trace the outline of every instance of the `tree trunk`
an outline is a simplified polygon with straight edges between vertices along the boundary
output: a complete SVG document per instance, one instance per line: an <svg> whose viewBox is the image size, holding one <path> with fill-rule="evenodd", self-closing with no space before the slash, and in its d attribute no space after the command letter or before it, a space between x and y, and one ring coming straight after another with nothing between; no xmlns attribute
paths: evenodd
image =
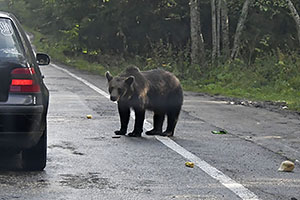
<svg viewBox="0 0 300 200"><path fill-rule="evenodd" d="M211 0L211 9L212 25L212 62L214 62L216 58L217 52L217 38L216 21L216 7L215 0Z"/></svg>
<svg viewBox="0 0 300 200"><path fill-rule="evenodd" d="M220 53L221 43L221 0L217 0L217 4L216 2L217 7L216 12L217 10L217 35L216 40L217 44L216 45L217 55L217 59L219 59L221 55Z"/></svg>
<svg viewBox="0 0 300 200"><path fill-rule="evenodd" d="M222 53L226 61L229 57L230 55L229 44L230 46L229 37L229 22L228 13L227 4L226 0L221 0L221 25L222 29L221 33L222 37Z"/></svg>
<svg viewBox="0 0 300 200"><path fill-rule="evenodd" d="M286 0L289 8L291 12L293 18L296 24L298 35L298 41L300 44L300 17L292 1L290 0Z"/></svg>
<svg viewBox="0 0 300 200"><path fill-rule="evenodd" d="M236 30L233 47L231 54L231 59L233 59L234 60L238 55L240 47L240 38L242 34L242 32L244 28L248 13L249 8L253 1L254 0L245 0L242 10L242 12L239 19Z"/></svg>
<svg viewBox="0 0 300 200"><path fill-rule="evenodd" d="M205 64L204 60L205 56L204 49L204 42L201 30L200 15L200 5L199 0L190 0L190 16L191 36L191 64L194 65L203 65Z"/></svg>

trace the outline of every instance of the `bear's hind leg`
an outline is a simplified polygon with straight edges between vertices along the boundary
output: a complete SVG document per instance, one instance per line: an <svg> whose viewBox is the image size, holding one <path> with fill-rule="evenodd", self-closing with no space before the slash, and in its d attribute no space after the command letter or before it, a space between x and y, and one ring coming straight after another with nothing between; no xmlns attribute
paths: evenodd
<svg viewBox="0 0 300 200"><path fill-rule="evenodd" d="M154 112L153 121L154 125L153 126L155 127L151 130L146 132L146 135L161 135L162 133L162 128L165 116L165 113L158 113Z"/></svg>
<svg viewBox="0 0 300 200"><path fill-rule="evenodd" d="M174 135L175 126L176 126L180 112L180 107L179 109L169 110L167 114L168 119L167 122L167 127L166 131L164 131L161 135L161 136L165 136L170 137Z"/></svg>

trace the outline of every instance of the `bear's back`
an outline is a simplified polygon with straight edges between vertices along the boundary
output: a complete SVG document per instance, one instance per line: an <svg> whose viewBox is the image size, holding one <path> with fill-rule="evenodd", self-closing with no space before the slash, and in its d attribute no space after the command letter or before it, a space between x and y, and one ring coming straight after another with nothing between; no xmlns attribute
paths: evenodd
<svg viewBox="0 0 300 200"><path fill-rule="evenodd" d="M179 81L176 76L169 72L161 69L153 69L155 70L146 71L142 71L141 73L147 80L150 86L150 89L153 89L152 88L157 91L161 91L161 93L167 93L179 88L180 90L181 88L181 86Z"/></svg>
<svg viewBox="0 0 300 200"><path fill-rule="evenodd" d="M183 93L182 88L179 81L176 76L169 72L162 69L155 69L147 71L140 71L136 66L132 66L127 68L121 76L126 77L133 76L135 77L134 86L135 95L142 99L145 104L145 107L152 110L157 110L155 109L163 110L171 106L181 106L183 101Z"/></svg>
<svg viewBox="0 0 300 200"><path fill-rule="evenodd" d="M181 106L183 102L183 93L182 88L179 81L176 77L176 76L171 73L161 69L156 69L154 70L153 70L141 72L143 75L147 80L149 84L149 88L147 96L148 98L148 106L152 109L156 110L154 109L164 110L170 108L168 107L176 106L181 107Z"/></svg>

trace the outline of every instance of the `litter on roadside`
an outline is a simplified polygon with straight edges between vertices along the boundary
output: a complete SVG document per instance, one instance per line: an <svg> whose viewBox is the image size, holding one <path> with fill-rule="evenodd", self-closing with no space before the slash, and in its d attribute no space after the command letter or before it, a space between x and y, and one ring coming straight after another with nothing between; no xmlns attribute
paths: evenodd
<svg viewBox="0 0 300 200"><path fill-rule="evenodd" d="M92 119L92 115L86 115L87 119Z"/></svg>
<svg viewBox="0 0 300 200"><path fill-rule="evenodd" d="M283 172L292 172L295 167L294 163L288 160L287 161L283 161L280 166L278 170L278 171Z"/></svg>
<svg viewBox="0 0 300 200"><path fill-rule="evenodd" d="M192 162L186 162L185 164L187 167L194 168L194 163Z"/></svg>
<svg viewBox="0 0 300 200"><path fill-rule="evenodd" d="M225 134L229 133L225 130L218 130L216 131L211 131L213 135L214 134Z"/></svg>

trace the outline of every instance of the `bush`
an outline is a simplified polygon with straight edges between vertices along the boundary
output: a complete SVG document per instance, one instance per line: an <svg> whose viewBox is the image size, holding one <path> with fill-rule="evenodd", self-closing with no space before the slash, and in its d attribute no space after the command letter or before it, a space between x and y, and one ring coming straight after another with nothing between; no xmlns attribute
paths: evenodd
<svg viewBox="0 0 300 200"><path fill-rule="evenodd" d="M68 45L52 42L52 39L44 36L34 31L35 37L35 44L39 50L49 53L52 58L61 62L75 67L79 69L86 70L103 75L106 70L110 70L113 74L117 74L124 70L130 63L138 66L143 70L147 70L159 67L174 73L179 77L185 90L214 94L218 94L232 97L247 98L251 100L276 101L283 101L287 102L289 107L295 110L300 110L300 103L299 99L300 91L300 58L295 54L282 54L263 56L255 60L253 64L249 65L238 59L214 66L210 66L205 68L196 65L194 66L190 65L188 47L183 50L177 50L170 45L160 42L152 45L152 48L147 57L137 56L134 57L130 56L125 57L118 55L100 54L94 55L97 61L92 63L88 52L77 53L76 55L69 51Z"/></svg>

